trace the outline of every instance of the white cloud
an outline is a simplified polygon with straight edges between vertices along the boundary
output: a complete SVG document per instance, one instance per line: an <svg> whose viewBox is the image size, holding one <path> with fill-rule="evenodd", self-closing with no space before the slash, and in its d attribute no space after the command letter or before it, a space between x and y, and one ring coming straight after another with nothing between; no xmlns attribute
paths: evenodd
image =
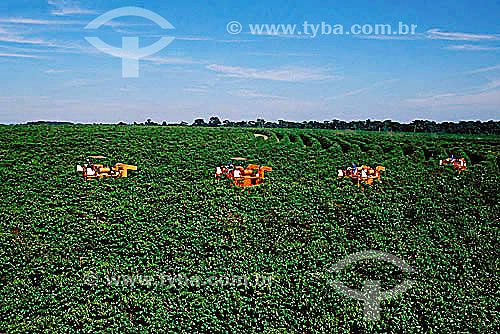
<svg viewBox="0 0 500 334"><path fill-rule="evenodd" d="M166 57L162 57L158 56L159 57L149 57L141 58L141 60L149 61L150 62L154 64L160 64L158 65L169 64L187 65L200 64L206 64L206 62L193 60L185 58Z"/></svg>
<svg viewBox="0 0 500 334"><path fill-rule="evenodd" d="M355 37L364 39L381 40L417 40L424 39L426 35L419 33L418 34L412 35L355 35Z"/></svg>
<svg viewBox="0 0 500 334"><path fill-rule="evenodd" d="M8 29L5 27L0 28L0 42L12 43L23 44L27 44L43 46L54 46L56 45L52 42L36 38L24 38L24 32L17 30Z"/></svg>
<svg viewBox="0 0 500 334"><path fill-rule="evenodd" d="M301 39L310 39L314 36L311 35L303 34L288 33L278 32L273 32L263 31L259 33L257 32L253 33L249 32L245 33L254 36L260 36L276 38L280 38Z"/></svg>
<svg viewBox="0 0 500 334"><path fill-rule="evenodd" d="M125 93L133 92L137 91L137 88L134 86L125 86L118 89L122 92L127 92Z"/></svg>
<svg viewBox="0 0 500 334"><path fill-rule="evenodd" d="M235 39L228 39L224 40L215 40L216 43L241 43L256 42L255 40L251 40Z"/></svg>
<svg viewBox="0 0 500 334"><path fill-rule="evenodd" d="M440 108L445 107L468 106L473 106L477 108L492 108L497 111L500 106L500 90L493 90L493 91L474 93L462 95L452 94L445 94L431 97L424 99L408 99L407 102L418 105L419 107Z"/></svg>
<svg viewBox="0 0 500 334"><path fill-rule="evenodd" d="M210 41L218 43L236 43L251 42L255 42L255 40L230 39L222 40L215 39L211 37L205 36L175 36L175 40L178 41ZM163 34L150 34L147 32L141 32L141 36L144 36L152 38L155 37L161 38L166 36ZM114 29L116 30L114 31L126 33L124 32L132 33L132 32L122 29Z"/></svg>
<svg viewBox="0 0 500 334"><path fill-rule="evenodd" d="M311 53L297 53L279 52L251 52L247 55L254 56L272 57L277 56L282 56L289 57L287 56L294 57L307 57L316 56L315 54Z"/></svg>
<svg viewBox="0 0 500 334"><path fill-rule="evenodd" d="M491 51L500 50L500 47L493 47L474 45L454 45L446 47L447 50L464 51Z"/></svg>
<svg viewBox="0 0 500 334"><path fill-rule="evenodd" d="M38 45L53 46L55 45L51 42L39 39L26 39L22 37L18 36L12 36L6 35L8 36L1 36L0 34L0 41L3 42L13 43L24 44L33 44Z"/></svg>
<svg viewBox="0 0 500 334"><path fill-rule="evenodd" d="M52 10L51 14L57 16L76 15L81 15L88 14L86 15L96 14L97 12L92 10L77 8L63 8L65 9L60 9Z"/></svg>
<svg viewBox="0 0 500 334"><path fill-rule="evenodd" d="M42 20L26 18L0 18L0 23L19 24L43 25L65 25L86 24L86 23L82 21L58 20Z"/></svg>
<svg viewBox="0 0 500 334"><path fill-rule="evenodd" d="M43 57L32 55L20 54L4 53L0 53L0 57L7 57L24 58L30 58L39 59Z"/></svg>
<svg viewBox="0 0 500 334"><path fill-rule="evenodd" d="M477 73L482 73L491 71L500 70L500 65L494 65L496 66L492 66L478 69L466 72L464 73L468 73L472 74Z"/></svg>
<svg viewBox="0 0 500 334"><path fill-rule="evenodd" d="M43 58L47 59L49 56L41 56L38 54L45 54L43 55L52 54L55 52L60 53L76 53L81 54L81 52L67 50L63 49L55 48L43 48L43 45L33 45L33 47L19 47L8 44L6 45L0 45L0 48L4 50L3 53L32 55L31 59L32 58L38 58L42 59Z"/></svg>
<svg viewBox="0 0 500 334"><path fill-rule="evenodd" d="M70 25L76 25L85 26L90 22L79 20L68 20L64 19L54 20L44 20L28 18L0 18L0 23L1 23L13 26L14 25L36 25L47 26ZM102 26L108 26L114 28L116 32L128 33L132 33L137 34L137 32L133 32L128 30L122 29L117 28L120 27L140 27L149 26L149 24L129 23L124 23L112 21L104 22ZM147 32L141 33L150 37L164 37L164 35L153 35L149 36ZM6 31L0 28L0 33L4 32Z"/></svg>
<svg viewBox="0 0 500 334"><path fill-rule="evenodd" d="M399 81L399 79L391 79L389 80L388 80L377 82L369 86L355 90L349 91L345 93L335 96L326 98L326 100L335 100L341 98L360 94L361 93L369 90L376 87L395 82Z"/></svg>
<svg viewBox="0 0 500 334"><path fill-rule="evenodd" d="M81 7L78 1L68 0L48 0L48 4L55 7L51 12L51 14L56 16L77 15L96 14L97 11L84 8Z"/></svg>
<svg viewBox="0 0 500 334"><path fill-rule="evenodd" d="M430 96L422 98L417 98L407 99L406 102L421 107L435 108L465 106L473 106L477 108L492 108L496 111L500 106L500 90L497 89L500 87L500 79L496 79L468 93L449 93Z"/></svg>
<svg viewBox="0 0 500 334"><path fill-rule="evenodd" d="M212 41L213 39L213 38L202 36L175 36L176 40L189 41ZM157 36L160 37L164 37L162 36Z"/></svg>
<svg viewBox="0 0 500 334"><path fill-rule="evenodd" d="M267 70L260 70L252 68L249 68L212 64L205 67L208 69L218 73L222 76L235 78L256 79L290 82L304 82L313 81L336 80L341 79L341 77L328 74L324 69L318 68L303 68L295 67Z"/></svg>
<svg viewBox="0 0 500 334"><path fill-rule="evenodd" d="M64 83L65 86L68 87L80 87L87 86L96 82L86 79L74 79Z"/></svg>
<svg viewBox="0 0 500 334"><path fill-rule="evenodd" d="M66 71L62 70L51 69L47 70L43 73L50 74L54 74L63 73Z"/></svg>
<svg viewBox="0 0 500 334"><path fill-rule="evenodd" d="M492 80L494 81L490 81L487 85L487 89L494 89L500 87L500 80Z"/></svg>
<svg viewBox="0 0 500 334"><path fill-rule="evenodd" d="M461 41L468 41L475 42L495 41L500 40L500 35L496 34L479 34L456 32L444 32L439 29L431 29L423 33L417 33L413 35L356 35L355 37L364 39L383 40L423 40L427 39L436 40ZM456 48L450 47L452 49L461 50L459 49L480 50L471 45L462 47L458 46ZM488 47L484 47L485 49Z"/></svg>
<svg viewBox="0 0 500 334"><path fill-rule="evenodd" d="M458 41L491 41L500 40L500 35L494 34L479 34L456 32L443 32L439 29L431 29L426 32L427 37L431 39L449 40Z"/></svg>
<svg viewBox="0 0 500 334"><path fill-rule="evenodd" d="M205 94L209 92L207 88L203 87L186 87L188 88L184 88L184 91L192 93L198 93Z"/></svg>
<svg viewBox="0 0 500 334"><path fill-rule="evenodd" d="M456 97L457 95L458 94L450 93L446 93L448 94L443 94L426 97L422 98L418 98L408 99L407 101L411 103L422 104L432 104L438 101L440 101L447 98Z"/></svg>
<svg viewBox="0 0 500 334"><path fill-rule="evenodd" d="M266 94L258 93L254 91L250 90L242 89L240 90L234 91L230 91L227 93L234 96L245 97L255 98L274 99L283 99L286 97L281 96Z"/></svg>

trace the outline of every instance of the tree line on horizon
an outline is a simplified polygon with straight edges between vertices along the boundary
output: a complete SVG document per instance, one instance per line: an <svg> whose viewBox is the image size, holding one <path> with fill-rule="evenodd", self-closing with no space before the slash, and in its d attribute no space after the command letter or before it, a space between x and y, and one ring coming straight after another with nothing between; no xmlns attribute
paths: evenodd
<svg viewBox="0 0 500 334"><path fill-rule="evenodd" d="M379 121L377 120L344 121L335 119L330 121L308 121L298 122L282 120L275 122L266 121L262 119L243 121L220 120L218 116L212 116L207 122L202 118L195 119L192 125L186 122L174 123L168 123L164 120L161 124L148 119L142 123L133 122L133 125L144 126L188 126L211 127L231 127L254 128L286 128L309 129L353 130L389 132L440 133L473 135L477 134L500 135L500 121L495 121L491 120L486 122L478 121L443 122L439 123L434 121L424 120L415 120L410 123L402 123L390 120ZM28 122L27 125L63 125L74 124L69 122L36 121L38 122ZM119 122L118 125L130 125L124 122Z"/></svg>

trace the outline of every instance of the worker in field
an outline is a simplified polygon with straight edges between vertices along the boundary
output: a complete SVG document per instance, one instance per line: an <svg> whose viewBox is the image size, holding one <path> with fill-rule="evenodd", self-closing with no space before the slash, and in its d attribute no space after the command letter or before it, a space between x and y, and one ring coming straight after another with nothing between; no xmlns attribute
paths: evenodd
<svg viewBox="0 0 500 334"><path fill-rule="evenodd" d="M218 177L222 175L223 173L222 168L220 167L216 167L216 170L215 177Z"/></svg>
<svg viewBox="0 0 500 334"><path fill-rule="evenodd" d="M242 170L239 166L237 167L233 166L233 168L231 172L231 174L234 178L238 178L242 176Z"/></svg>
<svg viewBox="0 0 500 334"><path fill-rule="evenodd" d="M85 164L86 171L86 175L90 176L94 176L96 173L96 172L93 167L93 166L90 162L88 158L87 160L87 164Z"/></svg>
<svg viewBox="0 0 500 334"><path fill-rule="evenodd" d="M362 169L361 173L361 177L363 178L367 178L367 170L366 169Z"/></svg>
<svg viewBox="0 0 500 334"><path fill-rule="evenodd" d="M240 178L241 176L241 171L239 169L235 169L233 173L233 176L236 178Z"/></svg>
<svg viewBox="0 0 500 334"><path fill-rule="evenodd" d="M356 166L355 164L354 167L352 170L352 176L357 177L359 173L359 171L357 167Z"/></svg>
<svg viewBox="0 0 500 334"><path fill-rule="evenodd" d="M467 168L466 166L466 162L464 158L461 158L458 162L458 174L462 174L460 173Z"/></svg>
<svg viewBox="0 0 500 334"><path fill-rule="evenodd" d="M232 175L235 169L235 167L233 163L231 162L233 161L229 161L225 167L223 168L226 170L226 174L228 175Z"/></svg>

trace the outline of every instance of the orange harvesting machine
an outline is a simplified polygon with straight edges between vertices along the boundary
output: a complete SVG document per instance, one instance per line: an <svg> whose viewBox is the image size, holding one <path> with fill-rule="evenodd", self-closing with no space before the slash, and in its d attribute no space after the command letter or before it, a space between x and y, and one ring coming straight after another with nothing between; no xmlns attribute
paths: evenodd
<svg viewBox="0 0 500 334"><path fill-rule="evenodd" d="M127 177L129 170L135 171L137 170L137 166L120 163L116 163L113 167L105 167L103 163L98 163L95 161L106 159L106 157L102 156L88 156L87 159L87 163L82 166L77 164L76 169L77 173L81 174L85 182L90 179L116 178Z"/></svg>
<svg viewBox="0 0 500 334"><path fill-rule="evenodd" d="M440 166L448 166L456 168L458 170L458 174L461 174L461 172L467 170L467 166L466 161L464 158L456 158L452 155L451 157L446 159L447 160L440 160Z"/></svg>
<svg viewBox="0 0 500 334"><path fill-rule="evenodd" d="M215 175L217 177L224 177L228 178L232 180L234 185L240 187L249 187L256 186L262 184L265 176L265 172L272 171L272 167L258 165L254 164L250 164L245 168L241 166L234 166L231 161L228 165L224 166L217 167ZM246 161L246 158L231 158L232 161Z"/></svg>
<svg viewBox="0 0 500 334"><path fill-rule="evenodd" d="M370 185L372 184L374 180L381 182L381 172L385 171L385 167L381 166L377 166L375 169L369 166L363 165L361 167L357 167L354 163L353 167L349 167L345 170L338 170L338 178L347 177L357 181L358 188L362 183Z"/></svg>

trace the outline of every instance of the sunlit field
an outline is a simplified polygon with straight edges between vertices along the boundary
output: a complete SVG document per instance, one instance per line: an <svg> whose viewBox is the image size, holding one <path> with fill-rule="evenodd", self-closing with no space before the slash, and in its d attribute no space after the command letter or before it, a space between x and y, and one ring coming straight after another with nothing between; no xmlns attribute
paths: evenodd
<svg viewBox="0 0 500 334"><path fill-rule="evenodd" d="M462 137L318 130L210 128L142 126L67 126L1 126L0 131L1 218L0 279L1 331L11 333L105 331L115 333L155 331L293 333L320 332L493 333L498 327L500 189L499 185L500 141L497 137ZM333 279L360 291L366 279L379 279L384 291L410 278L416 281L415 285L401 295L381 303L381 322L363 322L363 302L340 295L328 282ZM260 186L244 189L234 186L230 180L214 178L214 169L236 156L249 158L249 162L273 167ZM83 181L74 168L92 154L104 155L110 160L139 166L126 178ZM384 261L361 261L335 274L328 270L343 257L363 250L380 250L399 257L416 271L410 274ZM385 166L380 182L358 188L352 180L337 177L338 170L354 165ZM439 160L453 155L467 159L468 169L459 175L454 168L439 165ZM251 277L249 284L206 283L210 277L236 277ZM165 277L189 277L199 276L204 283L169 281Z"/></svg>

